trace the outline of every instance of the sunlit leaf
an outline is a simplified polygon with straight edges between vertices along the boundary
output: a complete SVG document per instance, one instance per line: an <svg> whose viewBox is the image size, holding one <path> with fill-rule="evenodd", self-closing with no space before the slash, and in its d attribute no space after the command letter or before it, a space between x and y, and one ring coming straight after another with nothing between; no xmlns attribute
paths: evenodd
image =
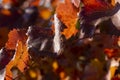
<svg viewBox="0 0 120 80"><path fill-rule="evenodd" d="M0 7L0 47L4 47L0 51L0 80L4 78L7 80L119 80L120 76L120 42L119 38L120 34L119 25L119 20L120 0L1 0ZM13 29L14 26L17 29ZM51 29L51 24L53 29ZM4 72L6 72L5 74L4 76ZM80 31L82 32L77 32Z"/></svg>
<svg viewBox="0 0 120 80"><path fill-rule="evenodd" d="M13 79L11 70L13 67L17 67L21 72L24 72L26 67L27 67L27 61L29 60L29 56L26 45L24 44L20 41L19 41L17 45L15 56L14 55L13 61L12 59L6 67L6 80L10 80L12 79L12 77ZM10 78L11 78L11 79L10 79Z"/></svg>
<svg viewBox="0 0 120 80"><path fill-rule="evenodd" d="M5 46L7 49L13 49L13 51L16 47L17 42L18 40L23 42L24 43L25 43L27 38L25 34L25 31L23 30L20 31L19 29L17 30L18 29L14 29L11 31L10 32L8 35L9 38L8 41Z"/></svg>
<svg viewBox="0 0 120 80"><path fill-rule="evenodd" d="M67 39L76 34L77 30L75 26L77 22L77 18L78 20L77 15L78 9L74 7L71 1L69 0L65 0L65 3L61 3L58 5L56 10L57 16L60 20L60 22L61 20L63 24L66 24L64 25L68 27L65 29L63 29L65 30L61 33L64 34Z"/></svg>

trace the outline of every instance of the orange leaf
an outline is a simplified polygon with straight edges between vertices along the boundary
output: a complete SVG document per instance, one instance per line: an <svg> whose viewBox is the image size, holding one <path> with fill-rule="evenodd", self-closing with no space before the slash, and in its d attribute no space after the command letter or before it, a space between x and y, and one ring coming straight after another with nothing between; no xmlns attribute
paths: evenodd
<svg viewBox="0 0 120 80"><path fill-rule="evenodd" d="M9 38L8 41L5 46L7 49L15 49L16 48L16 44L18 40L22 41L24 44L26 42L27 36L25 35L25 31L16 29L14 29L11 31L10 32L8 35Z"/></svg>
<svg viewBox="0 0 120 80"><path fill-rule="evenodd" d="M73 5L71 1L69 0L65 0L65 3L61 3L57 6L56 10L57 16L60 20L62 22L64 23L62 24L66 24L64 25L68 27L65 29L63 29L65 30L61 33L64 34L67 39L71 37L71 36L76 34L77 32L77 30L75 26L76 26L77 20L78 19L77 16L78 9L74 6Z"/></svg>
<svg viewBox="0 0 120 80"><path fill-rule="evenodd" d="M25 42L26 44L27 36L25 35L25 31L24 30L14 29L11 31L10 32L8 35L9 38L8 41L5 46L8 50L16 50L16 52L13 60L11 60L8 64L7 66L6 64L6 78L5 76L6 80L12 80L12 76L13 78L11 70L13 67L17 67L21 72L24 72L24 69L26 66L27 61L29 60L27 48Z"/></svg>
<svg viewBox="0 0 120 80"><path fill-rule="evenodd" d="M12 80L12 76L13 78L11 70L13 67L16 67L22 72L26 71L24 69L28 66L26 65L28 60L29 60L29 56L27 48L27 46L20 41L19 40L16 48L16 52L13 60L12 59L6 67L6 80Z"/></svg>

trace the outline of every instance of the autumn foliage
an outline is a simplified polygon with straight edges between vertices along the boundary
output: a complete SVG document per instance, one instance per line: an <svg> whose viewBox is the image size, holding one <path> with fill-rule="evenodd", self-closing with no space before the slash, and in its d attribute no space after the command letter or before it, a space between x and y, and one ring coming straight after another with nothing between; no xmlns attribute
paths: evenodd
<svg viewBox="0 0 120 80"><path fill-rule="evenodd" d="M0 4L0 80L120 80L120 30L119 26L120 18L120 0L2 0Z"/></svg>
<svg viewBox="0 0 120 80"><path fill-rule="evenodd" d="M62 31L63 36L64 34L67 39L76 34L77 32L76 26L75 28L78 19L78 15L77 14L79 10L77 9L79 8L77 8L72 4L70 0L65 0L65 3L61 3L57 6L56 11L56 13L61 22L68 28L64 29L63 33Z"/></svg>

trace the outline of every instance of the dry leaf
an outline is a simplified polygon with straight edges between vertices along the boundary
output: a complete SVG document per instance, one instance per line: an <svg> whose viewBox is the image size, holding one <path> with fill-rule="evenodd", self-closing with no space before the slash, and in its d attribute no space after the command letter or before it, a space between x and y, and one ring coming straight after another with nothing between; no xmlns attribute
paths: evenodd
<svg viewBox="0 0 120 80"><path fill-rule="evenodd" d="M73 5L71 1L69 0L65 0L65 3L61 3L57 6L56 10L57 16L60 20L62 23L63 21L63 25L64 23L66 27L67 26L66 30L65 28L62 34L64 34L67 39L71 37L71 36L76 34L77 32L76 26L77 20L78 19L77 16L78 9L74 6Z"/></svg>
<svg viewBox="0 0 120 80"><path fill-rule="evenodd" d="M8 34L8 38L9 37L7 44L6 42L5 48L9 50L16 50L15 53L14 57L8 64L7 66L6 64L6 77L5 75L6 79L7 80L12 80L12 74L11 70L13 67L17 67L21 72L24 72L24 68L26 67L27 62L29 59L28 54L27 47L25 43L26 43L27 37L25 34L25 31L24 30L14 29Z"/></svg>
<svg viewBox="0 0 120 80"><path fill-rule="evenodd" d="M14 30L10 31L9 35L8 33L8 39L9 37L8 41L5 46L7 49L13 49L13 51L16 47L16 44L18 40L22 41L24 44L26 42L27 36L25 35L25 31L23 30L12 29Z"/></svg>
<svg viewBox="0 0 120 80"><path fill-rule="evenodd" d="M27 50L27 46L20 41L19 40L16 48L16 52L14 57L13 60L12 59L6 67L6 80L14 80L12 78L12 74L11 70L13 67L17 67L21 72L24 72L26 67L28 66L26 65L28 60L29 60L29 55Z"/></svg>

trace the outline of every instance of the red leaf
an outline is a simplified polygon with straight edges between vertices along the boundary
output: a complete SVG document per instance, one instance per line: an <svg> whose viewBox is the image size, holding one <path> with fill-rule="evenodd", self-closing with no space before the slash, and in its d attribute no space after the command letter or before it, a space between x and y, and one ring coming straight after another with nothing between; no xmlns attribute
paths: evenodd
<svg viewBox="0 0 120 80"><path fill-rule="evenodd" d="M114 7L113 6L111 3L106 2L102 0L82 0L83 3L85 8L86 14L90 14L94 12L101 11L105 11ZM112 0L112 3L114 3L114 0Z"/></svg>
<svg viewBox="0 0 120 80"><path fill-rule="evenodd" d="M108 57L109 58L116 57L117 56L119 52L118 49L107 49L107 47L104 51L105 53Z"/></svg>

